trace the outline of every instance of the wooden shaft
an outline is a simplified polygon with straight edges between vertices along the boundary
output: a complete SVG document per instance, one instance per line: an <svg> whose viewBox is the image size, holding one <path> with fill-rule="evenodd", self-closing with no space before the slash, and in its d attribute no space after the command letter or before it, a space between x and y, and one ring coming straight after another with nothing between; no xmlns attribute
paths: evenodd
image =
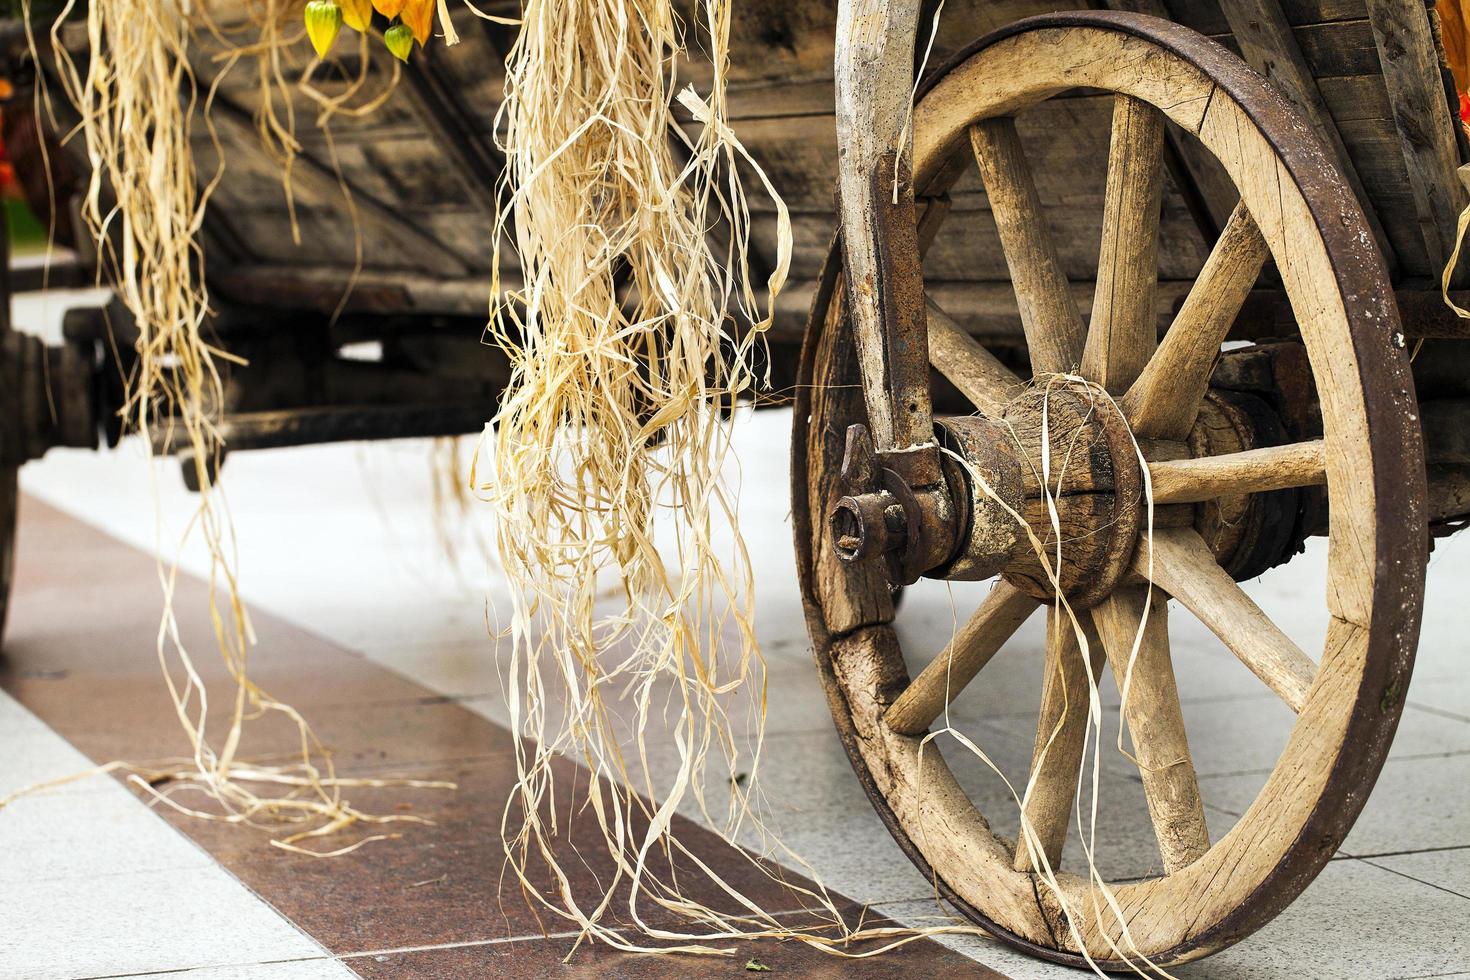
<svg viewBox="0 0 1470 980"><path fill-rule="evenodd" d="M1119 95L1115 99L1096 289L1081 367L1081 375L1120 395L1145 367L1157 344L1156 295L1158 272L1157 244L1163 184L1164 115L1156 108L1131 96Z"/></svg>
<svg viewBox="0 0 1470 980"><path fill-rule="evenodd" d="M1138 437L1181 439L1187 436L1195 420L1217 356L1270 251L1245 205L1237 205L1189 293L1154 355L1119 404Z"/></svg>
<svg viewBox="0 0 1470 980"><path fill-rule="evenodd" d="M1072 622L1054 606L1048 608L1047 659L1028 790L1023 801L1023 811L1053 872L1057 869L1068 832L1083 759L1091 689ZM1087 614L1080 615L1090 649L1088 666L1094 683L1099 679L1106 654ZM1036 865L1024 837L1018 837L1014 866L1017 871L1031 871Z"/></svg>
<svg viewBox="0 0 1470 980"><path fill-rule="evenodd" d="M1141 547L1134 563L1134 571L1152 581L1184 605L1232 651L1252 672L1296 712L1303 710L1316 672L1316 664L1267 616L1216 561L1203 539L1193 529L1181 528L1155 532L1153 537L1151 568L1146 547Z"/></svg>
<svg viewBox="0 0 1470 980"><path fill-rule="evenodd" d="M927 303L929 330L928 342L931 365L943 375L983 414L991 418L999 418L1011 397L1024 383L931 300Z"/></svg>
<svg viewBox="0 0 1470 980"><path fill-rule="evenodd" d="M1144 613L1147 587L1123 587L1093 609L1093 618L1120 690L1127 686L1123 708L1165 871L1170 874L1192 863L1209 850L1209 838L1198 783L1189 750L1169 649L1166 596L1154 592L1136 656L1131 653Z"/></svg>
<svg viewBox="0 0 1470 980"><path fill-rule="evenodd" d="M1049 232L1034 184L1012 118L998 117L979 122L970 129L972 148L986 189L1015 292L1034 374L1073 372L1080 361L1086 330Z"/></svg>
<svg viewBox="0 0 1470 980"><path fill-rule="evenodd" d="M839 160L839 222L845 262L846 287L872 436L879 453L933 446L922 272L914 197L901 136L909 109L919 5L911 0L839 0L834 70ZM936 457L931 476L938 476Z"/></svg>
<svg viewBox="0 0 1470 980"><path fill-rule="evenodd" d="M892 731L906 735L921 735L954 698L976 675L1040 604L1003 579L998 581L972 617L885 712L884 719Z"/></svg>
<svg viewBox="0 0 1470 980"><path fill-rule="evenodd" d="M1155 505L1210 501L1227 495L1253 493L1293 487L1321 485L1325 483L1325 445L1321 439L1216 456L1149 462L1148 467Z"/></svg>

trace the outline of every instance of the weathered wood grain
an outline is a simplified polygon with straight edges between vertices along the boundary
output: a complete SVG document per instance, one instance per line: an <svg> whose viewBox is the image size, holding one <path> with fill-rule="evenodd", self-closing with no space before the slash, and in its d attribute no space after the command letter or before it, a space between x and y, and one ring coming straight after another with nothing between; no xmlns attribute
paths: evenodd
<svg viewBox="0 0 1470 980"><path fill-rule="evenodd" d="M1059 263L1050 232L1044 226L1035 187L1012 121L1006 116L979 122L970 130L972 146L988 193L1015 290L1034 372L1039 374L1071 371L1080 360L1086 331Z"/></svg>
<svg viewBox="0 0 1470 980"><path fill-rule="evenodd" d="M1320 439L1281 446L1272 446L1219 456L1151 462L1149 468L1154 503L1159 504L1203 502L1228 495L1263 492L1285 488L1321 485L1325 483L1325 448Z"/></svg>
<svg viewBox="0 0 1470 980"><path fill-rule="evenodd" d="M1304 710L1317 667L1246 594L1218 564L1205 543L1192 529L1170 529L1153 535L1151 564L1146 549L1142 549L1133 567L1188 608L1205 625L1212 630L1245 665L1297 713Z"/></svg>
<svg viewBox="0 0 1470 980"><path fill-rule="evenodd" d="M1158 227L1164 178L1163 171L1164 115L1152 106L1124 94L1115 103L1097 283L1081 367L1081 375L1120 395L1142 370L1157 345L1157 331L1154 319L1158 273Z"/></svg>
<svg viewBox="0 0 1470 980"><path fill-rule="evenodd" d="M982 669L1040 604L1005 580L998 580L976 611L935 658L927 664L884 714L884 721L895 733L907 735L922 734Z"/></svg>
<svg viewBox="0 0 1470 980"><path fill-rule="evenodd" d="M1399 0L1367 0L1369 21L1390 99L1429 257L1436 269L1442 269L1454 248L1455 222L1467 199L1456 173L1461 161L1455 135L1455 114L1451 112L1442 78L1439 52L1432 34L1428 11L1418 3Z"/></svg>

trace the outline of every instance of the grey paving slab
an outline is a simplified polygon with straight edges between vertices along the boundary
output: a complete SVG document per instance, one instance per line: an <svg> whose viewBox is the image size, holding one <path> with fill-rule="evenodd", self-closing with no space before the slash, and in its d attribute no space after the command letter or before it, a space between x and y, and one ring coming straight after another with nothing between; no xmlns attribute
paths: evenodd
<svg viewBox="0 0 1470 980"><path fill-rule="evenodd" d="M1370 863L1455 893L1470 900L1470 845L1458 848L1433 850L1402 854L1381 856L1365 859Z"/></svg>
<svg viewBox="0 0 1470 980"><path fill-rule="evenodd" d="M24 860L0 861L0 891L30 881L83 878L136 872L208 867L214 864L213 859L176 833L121 786L109 778L102 783L108 789L92 794L42 794L21 798L0 809L0 845L7 853L27 855Z"/></svg>
<svg viewBox="0 0 1470 980"><path fill-rule="evenodd" d="M1204 960L1171 969L1182 980L1275 980L1282 977L1308 977L1314 980L1406 980L1411 977L1450 975L1470 960L1470 932L1445 925L1465 921L1470 908L1464 900L1359 861L1332 861L1320 877L1275 921L1237 945ZM1012 951L984 935L952 935L939 940L1019 980L1076 980L1086 972L1040 962ZM931 900L883 905L882 912L913 926L934 926L946 923L944 908Z"/></svg>
<svg viewBox="0 0 1470 980"><path fill-rule="evenodd" d="M291 959L322 955L323 951L220 867L169 868L142 872L6 881L6 900L0 910L0 975L9 978L70 978L154 972L239 962L242 958ZM161 819L157 822L162 831L174 833Z"/></svg>
<svg viewBox="0 0 1470 980"><path fill-rule="evenodd" d="M136 977L166 977L181 980L268 980L351 980L359 976L341 961L328 957L269 963L260 962L155 973L132 975Z"/></svg>
<svg viewBox="0 0 1470 980"><path fill-rule="evenodd" d="M1448 757L1391 759L1385 766L1363 810L1343 846L1345 852L1355 856L1470 845L1470 755ZM1248 806L1258 789L1258 777L1248 775L1210 780L1210 791L1217 804L1238 814Z"/></svg>
<svg viewBox="0 0 1470 980"><path fill-rule="evenodd" d="M1470 923L1470 905L1460 898L1357 860L1334 860L1290 907L1266 927L1236 946L1199 963L1178 968L1175 973L1184 980L1262 980L1284 977L1310 977L1316 980L1362 980L1369 977L1390 980L1458 971L1470 961L1470 930L1454 925Z"/></svg>
<svg viewBox="0 0 1470 980"><path fill-rule="evenodd" d="M1409 687L1408 704L1439 712L1470 723L1470 669L1463 665L1458 672L1449 674L1433 674L1429 669L1417 668ZM1464 662L1470 665L1470 651L1466 652Z"/></svg>
<svg viewBox="0 0 1470 980"><path fill-rule="evenodd" d="M0 977L41 980L178 970L210 965L320 957L323 951L113 779L101 776L18 798L0 812L0 892ZM36 781L71 776L93 764L7 694L0 692L0 795ZM342 967L328 963L313 972L279 973L279 977L350 976ZM277 976L246 971L236 976Z"/></svg>
<svg viewBox="0 0 1470 980"><path fill-rule="evenodd" d="M0 757L0 798L41 783L78 775L95 767L95 763L58 736L30 712L8 695L0 693L0 741L7 749ZM69 780L40 791L47 796L63 795L72 797L108 791L110 780L98 777Z"/></svg>

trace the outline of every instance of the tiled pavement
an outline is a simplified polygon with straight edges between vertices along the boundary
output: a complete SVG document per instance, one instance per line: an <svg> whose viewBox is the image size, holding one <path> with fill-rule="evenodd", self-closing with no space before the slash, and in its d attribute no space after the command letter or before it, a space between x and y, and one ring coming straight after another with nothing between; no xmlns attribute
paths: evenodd
<svg viewBox="0 0 1470 980"><path fill-rule="evenodd" d="M269 853L258 838L189 820L173 828L113 780L93 778L38 795L0 813L0 977L71 977L184 971L202 977L569 975L684 976L740 972L738 963L649 960L585 951L561 967L569 940L505 942L537 934L515 899L496 892L498 812L506 771L503 698L484 618L501 585L468 548L456 573L442 559L427 506L427 446L406 443L315 448L232 457L227 474L242 550L242 578L262 635L255 662L264 683L304 710L351 770L449 776L463 785L452 798L426 791L409 802L440 825L332 862ZM1402 727L1381 782L1339 857L1283 916L1236 948L1177 972L1186 977L1470 977L1470 650L1462 602L1470 566L1470 535L1441 543L1432 561L1421 654ZM28 497L19 587L0 697L0 795L31 780L77 772L91 759L178 754L180 738L160 721L161 692L151 651L159 594L150 561L36 502L42 500L139 549L154 547L152 487L135 447L110 454L55 454L23 474ZM788 416L775 411L743 425L744 524L756 543L762 639L773 668L766 776L776 827L838 891L897 920L926 925L938 913L925 885L876 821L840 753L809 661L791 569L784 470ZM1289 726L1290 715L1183 613L1171 624L1190 736L1216 833L1251 799ZM955 718L979 733L1011 776L1028 760L1038 680L1038 621L1028 625L956 706ZM1015 978L1077 976L1076 972L1023 959L980 937L915 946L901 956L843 968L789 946L753 954L789 974L953 975L976 960ZM1320 632L1321 553L1313 552L1251 586L1258 600L1308 650ZM1156 859L1138 795L1123 778L1109 795L1099 845L1112 872L1142 874ZM916 651L937 649L969 594L926 584L905 598L904 638ZM172 466L157 471L163 514L175 529L190 503ZM1000 802L994 780L970 771L977 795ZM459 519L455 538L470 541L476 517Z"/></svg>

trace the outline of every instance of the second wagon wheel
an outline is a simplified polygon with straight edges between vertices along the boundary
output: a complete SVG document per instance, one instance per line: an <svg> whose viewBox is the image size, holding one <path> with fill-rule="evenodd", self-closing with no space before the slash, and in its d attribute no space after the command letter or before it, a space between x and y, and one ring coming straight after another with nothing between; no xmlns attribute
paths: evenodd
<svg viewBox="0 0 1470 980"><path fill-rule="evenodd" d="M17 456L19 448L0 444L0 639L3 639L14 570L15 544L18 504L18 463L6 461ZM5 263L0 269L0 418L8 419L19 411L16 377L10 371L11 351L17 349L11 342L13 332L9 272L10 247L8 226L4 215L0 213L0 262ZM0 424L0 439L4 439L5 425Z"/></svg>
<svg viewBox="0 0 1470 980"><path fill-rule="evenodd" d="M1342 842L1377 776L1396 725L1417 639L1424 570L1423 473L1415 402L1387 276L1359 206L1302 120L1266 83L1222 47L1160 19L1081 12L1022 21L980 41L927 83L913 115L913 183L918 201L960 161L979 165L1011 274L1035 378L1049 377L1052 437L1082 438L1088 451L1057 506L1065 540L1060 586L1116 674L1126 670L1137 634L1126 713L1165 873L1111 884L1112 906L1074 866L1057 871L1073 919L1032 871L1031 851L994 831L924 734L947 702L1052 593L1026 539L961 542L961 560L930 575L961 577L959 565L983 555L1003 575L947 648L918 654L929 665L911 680L894 627L887 570L881 560L853 561L850 516L832 514L842 493L849 426L865 421L863 378L843 305L838 253L830 256L811 319L795 411L793 494L800 572L816 654L843 743L876 808L909 856L963 912L1006 941L1048 959L1121 966L1120 950L1167 965L1207 955L1260 928L1302 891ZM1209 839L1169 654L1169 609L1186 607L1298 715L1288 743L1259 794L1223 837ZM1323 439L1191 460L1213 365L1235 317L1268 256L1274 259L1300 328L1320 404ZM1330 500L1326 602L1331 619L1321 656L1304 653L1248 598L1177 505L1325 482ZM1087 327L1063 278L1011 116L1029 106L1075 88L1115 93L1097 298ZM942 441L963 457L1055 548L1032 468L1040 437L1039 388L1030 388L930 302L930 361L979 411L966 419L939 419ZM1156 253L1165 119L1200 140L1240 190L1240 203L1161 342L1155 328ZM1024 806L1040 848L1055 866L1066 838L1077 777L1087 682L1070 628L1051 629L1037 743L1049 743ZM1175 461L1151 465L1159 526L1147 546L1134 440L1150 455ZM1054 379L1071 371L1094 383Z"/></svg>

